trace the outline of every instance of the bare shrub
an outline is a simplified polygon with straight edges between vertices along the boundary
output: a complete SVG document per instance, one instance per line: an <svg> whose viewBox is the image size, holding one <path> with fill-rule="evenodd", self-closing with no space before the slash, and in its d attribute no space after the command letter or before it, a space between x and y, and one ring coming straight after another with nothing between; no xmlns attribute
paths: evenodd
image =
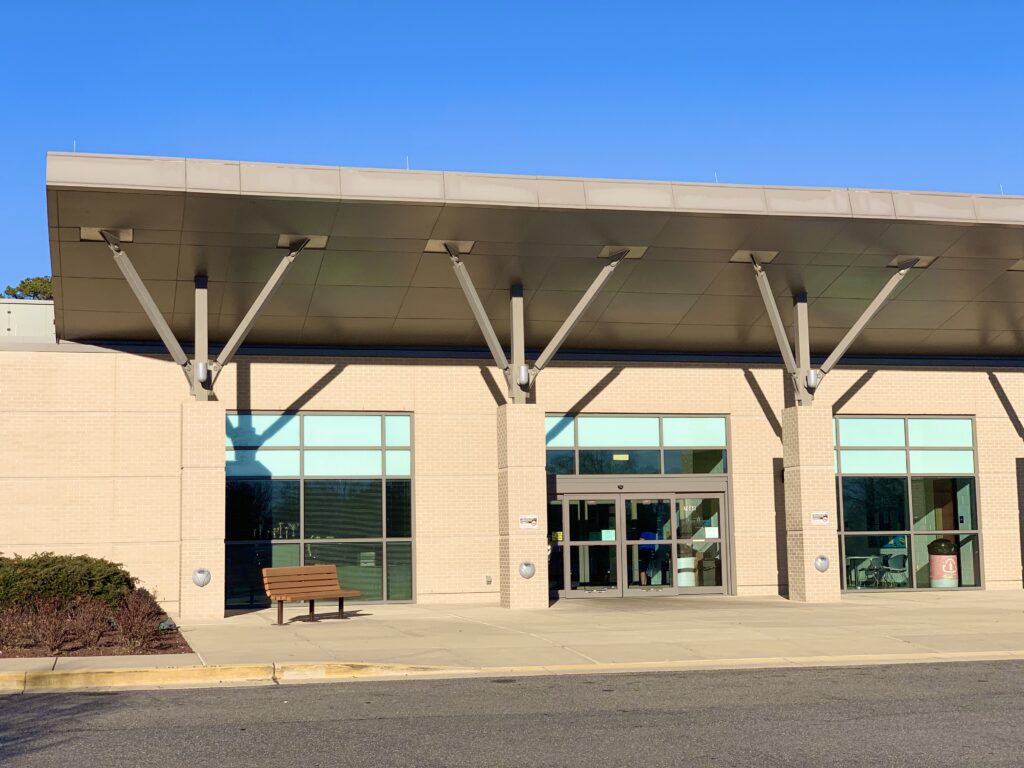
<svg viewBox="0 0 1024 768"><path fill-rule="evenodd" d="M22 606L12 605L0 607L0 650L9 649L15 649L23 646L29 641L26 636L27 612Z"/></svg>
<svg viewBox="0 0 1024 768"><path fill-rule="evenodd" d="M69 620L74 638L85 648L95 648L99 646L105 633L111 629L111 622L112 618L110 606L102 599L91 597L78 597L71 603L69 614Z"/></svg>
<svg viewBox="0 0 1024 768"><path fill-rule="evenodd" d="M154 645L160 633L159 625L163 612L153 595L145 589L135 589L114 610L114 621L117 628L120 643L128 653L139 653L149 649Z"/></svg>
<svg viewBox="0 0 1024 768"><path fill-rule="evenodd" d="M36 601L27 609L25 626L30 642L50 655L59 655L75 639L70 620L69 605L59 598L53 597Z"/></svg>

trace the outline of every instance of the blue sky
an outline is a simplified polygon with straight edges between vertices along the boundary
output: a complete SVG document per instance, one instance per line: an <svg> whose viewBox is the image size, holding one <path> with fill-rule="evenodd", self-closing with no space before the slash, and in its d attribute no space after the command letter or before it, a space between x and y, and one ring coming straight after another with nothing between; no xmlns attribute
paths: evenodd
<svg viewBox="0 0 1024 768"><path fill-rule="evenodd" d="M1 146L0 225L16 235L0 257L0 286L49 270L44 191L45 152L53 150L214 158L385 167L432 169L699 181L902 188L1024 195L1024 66L1020 51L1024 4L1017 2L631 2L505 2L136 3L20 3L3 13L5 33L0 49Z"/></svg>

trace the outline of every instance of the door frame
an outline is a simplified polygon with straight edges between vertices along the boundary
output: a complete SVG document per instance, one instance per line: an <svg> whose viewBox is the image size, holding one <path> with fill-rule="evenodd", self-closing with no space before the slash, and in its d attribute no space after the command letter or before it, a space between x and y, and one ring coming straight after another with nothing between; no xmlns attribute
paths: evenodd
<svg viewBox="0 0 1024 768"><path fill-rule="evenodd" d="M731 476L725 475L660 476L639 475L621 476L559 476L550 478L549 497L561 499L563 510L563 589L559 591L559 598L639 596L648 597L675 595L714 594L736 595L736 573ZM705 588L678 588L646 591L626 589L623 579L625 575L625 529L617 530L618 589L607 592L574 592L570 588L570 555L568 547L568 497L595 500L616 499L617 516L624 507L618 496L639 499L664 498L663 494L679 496L721 495L723 500L721 521L722 593L713 592ZM625 520L617 521L617 526L623 525Z"/></svg>
<svg viewBox="0 0 1024 768"><path fill-rule="evenodd" d="M617 493L579 494L570 493L561 495L563 522L563 563L564 587L562 596L568 599L585 598L619 598L624 595L622 553L623 547L620 527L622 522L620 509L621 503ZM616 567L616 587L612 588L572 590L571 583L572 548L589 545L615 550ZM576 501L612 502L614 506L615 529L616 537L613 542L573 542L569 530L569 499Z"/></svg>

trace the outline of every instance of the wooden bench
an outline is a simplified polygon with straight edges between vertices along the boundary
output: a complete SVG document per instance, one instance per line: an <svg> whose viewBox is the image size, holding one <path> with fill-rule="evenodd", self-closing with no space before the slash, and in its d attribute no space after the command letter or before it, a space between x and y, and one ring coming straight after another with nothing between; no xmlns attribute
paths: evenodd
<svg viewBox="0 0 1024 768"><path fill-rule="evenodd" d="M315 621L314 604L317 599L338 599L339 618L344 618L344 598L349 597L357 597L361 595L360 591L342 589L339 583L336 566L330 565L314 565L310 566L267 568L262 570L265 593L270 599L277 602L278 607L277 618L278 625L283 624L283 605L285 601L309 600L309 621Z"/></svg>

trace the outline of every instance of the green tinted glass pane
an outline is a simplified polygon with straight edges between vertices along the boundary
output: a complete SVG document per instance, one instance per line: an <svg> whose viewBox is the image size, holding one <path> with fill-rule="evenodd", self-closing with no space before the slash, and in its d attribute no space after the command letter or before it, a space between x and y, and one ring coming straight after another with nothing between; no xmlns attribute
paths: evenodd
<svg viewBox="0 0 1024 768"><path fill-rule="evenodd" d="M574 419L570 416L548 416L545 418L546 438L546 443L548 447L566 447L570 448L574 447Z"/></svg>
<svg viewBox="0 0 1024 768"><path fill-rule="evenodd" d="M577 420L578 441L580 447L652 447L657 448L660 444L658 419L654 417L625 417L579 416Z"/></svg>
<svg viewBox="0 0 1024 768"><path fill-rule="evenodd" d="M412 542L387 542L387 600L411 600L413 596L412 589Z"/></svg>
<svg viewBox="0 0 1024 768"><path fill-rule="evenodd" d="M305 476L336 476L361 477L378 476L382 474L382 451L347 450L343 451L321 450L317 451L305 451L303 456Z"/></svg>
<svg viewBox="0 0 1024 768"><path fill-rule="evenodd" d="M695 447L710 447L715 446L726 447L726 423L724 417L667 417L662 419L663 441L664 446Z"/></svg>
<svg viewBox="0 0 1024 768"><path fill-rule="evenodd" d="M908 528L907 500L907 481L905 477L842 477L842 493L844 528L847 531L886 531L904 530Z"/></svg>
<svg viewBox="0 0 1024 768"><path fill-rule="evenodd" d="M254 608L270 606L270 601L263 590L262 569L268 567L285 567L299 565L300 544L272 544L268 542L258 543L237 543L227 544L225 550L225 604L227 608Z"/></svg>
<svg viewBox="0 0 1024 768"><path fill-rule="evenodd" d="M908 419L908 426L909 443L911 447L938 447L951 448L962 447L969 448L973 447L973 431L971 419Z"/></svg>
<svg viewBox="0 0 1024 768"><path fill-rule="evenodd" d="M348 446L367 447L381 445L381 415L308 415L303 417L303 438L305 446L319 446L342 447Z"/></svg>
<svg viewBox="0 0 1024 768"><path fill-rule="evenodd" d="M381 543L318 543L305 545L305 565L334 564L337 568L339 582L342 588L356 590L361 592L360 600L381 600L383 596L383 549Z"/></svg>
<svg viewBox="0 0 1024 768"><path fill-rule="evenodd" d="M839 418L839 442L842 447L872 447L905 446L905 440L903 419L871 418Z"/></svg>
<svg viewBox="0 0 1024 768"><path fill-rule="evenodd" d="M568 475L575 474L575 452L572 450L548 450L546 454L546 470L548 474L555 475Z"/></svg>
<svg viewBox="0 0 1024 768"><path fill-rule="evenodd" d="M910 450L910 473L933 474L974 474L973 450Z"/></svg>
<svg viewBox="0 0 1024 768"><path fill-rule="evenodd" d="M682 450L666 449L664 453L665 469L665 474L721 474L726 471L725 450Z"/></svg>
<svg viewBox="0 0 1024 768"><path fill-rule="evenodd" d="M389 450L385 452L386 468L386 474L390 476L407 476L411 475L411 451Z"/></svg>
<svg viewBox="0 0 1024 768"><path fill-rule="evenodd" d="M226 418L226 447L299 447L299 424L297 415L269 415L229 414Z"/></svg>
<svg viewBox="0 0 1024 768"><path fill-rule="evenodd" d="M378 480L306 480L304 486L305 502L305 538L376 538L382 536L383 513L382 500L382 483Z"/></svg>
<svg viewBox="0 0 1024 768"><path fill-rule="evenodd" d="M624 449L622 450L579 450L579 474L661 474L660 450L650 450Z"/></svg>
<svg viewBox="0 0 1024 768"><path fill-rule="evenodd" d="M400 538L412 536L411 487L411 480L387 480L386 485L386 498L387 536Z"/></svg>
<svg viewBox="0 0 1024 768"><path fill-rule="evenodd" d="M299 480L244 479L228 479L226 485L226 526L225 539L231 540L299 539Z"/></svg>
<svg viewBox="0 0 1024 768"><path fill-rule="evenodd" d="M920 531L930 531L976 529L974 483L973 478L916 477L911 479L914 529Z"/></svg>
<svg viewBox="0 0 1024 768"><path fill-rule="evenodd" d="M410 447L411 443L411 417L403 415L385 417L385 439L387 447Z"/></svg>
<svg viewBox="0 0 1024 768"><path fill-rule="evenodd" d="M840 454L841 469L844 474L906 474L906 452L902 450L842 450Z"/></svg>
<svg viewBox="0 0 1024 768"><path fill-rule="evenodd" d="M283 450L227 450L226 455L226 474L230 477L266 477L299 476L299 451Z"/></svg>

